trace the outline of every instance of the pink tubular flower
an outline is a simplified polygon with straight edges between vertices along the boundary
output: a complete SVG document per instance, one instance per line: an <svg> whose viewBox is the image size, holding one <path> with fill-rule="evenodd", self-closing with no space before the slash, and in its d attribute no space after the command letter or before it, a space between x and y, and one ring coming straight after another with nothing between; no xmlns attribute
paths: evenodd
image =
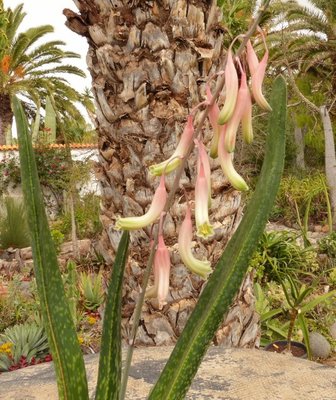
<svg viewBox="0 0 336 400"><path fill-rule="evenodd" d="M237 132L240 122L247 111L249 111L249 106L253 107L252 106L249 89L247 83L246 74L241 68L241 81L239 90L235 109L232 117L227 124L225 136L225 140L224 144L225 146L225 150L230 153L234 151L235 147L236 137Z"/></svg>
<svg viewBox="0 0 336 400"><path fill-rule="evenodd" d="M250 40L247 41L246 47L247 57L246 57L249 68L251 75L255 72L259 64L259 62L256 54L254 50Z"/></svg>
<svg viewBox="0 0 336 400"><path fill-rule="evenodd" d="M220 135L219 144L219 155L218 153L220 163L223 171L226 176L231 184L234 188L240 191L248 191L248 186L242 177L238 174L233 165L232 159L233 157L233 153L228 153L225 149L224 143L225 137L226 132L224 132Z"/></svg>
<svg viewBox="0 0 336 400"><path fill-rule="evenodd" d="M211 263L208 261L203 261L196 259L193 255L191 250L192 238L193 233L192 230L192 224L190 210L188 206L185 218L180 228L178 238L178 247L180 256L183 262L188 269L206 279L209 273L211 273Z"/></svg>
<svg viewBox="0 0 336 400"><path fill-rule="evenodd" d="M233 61L232 52L230 48L228 51L226 67L225 68L225 80L226 96L223 108L222 109L219 114L218 123L220 125L224 125L231 117L234 111L236 103L238 91L238 77L236 69Z"/></svg>
<svg viewBox="0 0 336 400"><path fill-rule="evenodd" d="M267 111L272 111L271 107L265 98L262 92L262 86L264 78L269 54L264 34L260 28L260 33L261 33L265 48L265 53L261 61L257 63L257 57L252 47L251 43L247 43L247 60L251 74L251 81L252 93L255 100L258 105L263 109Z"/></svg>
<svg viewBox="0 0 336 400"><path fill-rule="evenodd" d="M142 216L134 217L119 218L116 223L115 228L123 230L133 230L142 228L151 224L156 221L159 217L164 208L167 198L167 192L165 186L165 180L163 174L160 179L160 183L158 187L155 192L152 202L146 214Z"/></svg>
<svg viewBox="0 0 336 400"><path fill-rule="evenodd" d="M241 121L242 127L242 132L244 141L248 144L252 143L253 139L253 135L252 116L252 104L251 95L249 89L246 98L245 109L243 113Z"/></svg>
<svg viewBox="0 0 336 400"><path fill-rule="evenodd" d="M217 103L216 102L210 107L209 108L208 112L208 116L210 123L210 124L213 130L213 137L211 142L210 151L210 156L215 159L218 155L218 145L220 130L224 128L222 126L218 124L219 112L219 108ZM210 104L213 98L209 85L207 83L206 88L207 103Z"/></svg>
<svg viewBox="0 0 336 400"><path fill-rule="evenodd" d="M154 286L150 288L146 291L146 297L157 297L160 310L166 304L166 300L169 292L169 288L170 266L171 266L170 259L169 251L164 242L162 233L159 233L158 243L154 258Z"/></svg>
<svg viewBox="0 0 336 400"><path fill-rule="evenodd" d="M257 104L263 109L267 111L272 111L271 107L265 98L262 92L262 85L265 74L267 64L268 56L268 51L267 49L263 57L254 73L252 74L251 79L252 94Z"/></svg>
<svg viewBox="0 0 336 400"><path fill-rule="evenodd" d="M159 176L163 174L168 174L177 168L180 164L182 159L185 155L191 142L193 136L194 130L193 123L193 119L190 114L187 119L186 125L182 134L178 145L171 157L164 161L158 164L150 165L149 170L152 175Z"/></svg>
<svg viewBox="0 0 336 400"><path fill-rule="evenodd" d="M206 148L202 142L196 138L195 143L199 151L197 162L197 174L199 175L200 174L201 162L203 165L205 177L208 185L208 196L209 202L208 200L209 207L211 204L211 171L210 164Z"/></svg>
<svg viewBox="0 0 336 400"><path fill-rule="evenodd" d="M209 191L210 171L209 173L209 179L207 179L206 172L207 163L204 164L202 159L206 157L207 161L208 161L206 153L202 155L202 150L199 150L198 160L199 170L197 175L195 187L195 217L197 229L197 236L205 238L212 236L214 233L213 226L210 224L209 219L208 211L209 205Z"/></svg>

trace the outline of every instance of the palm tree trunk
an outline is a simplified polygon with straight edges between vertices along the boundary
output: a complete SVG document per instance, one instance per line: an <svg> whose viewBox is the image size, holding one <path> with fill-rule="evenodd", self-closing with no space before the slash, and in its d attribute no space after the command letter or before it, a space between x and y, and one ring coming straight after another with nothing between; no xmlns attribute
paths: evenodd
<svg viewBox="0 0 336 400"><path fill-rule="evenodd" d="M326 177L330 198L332 213L333 225L336 226L336 163L335 144L333 131L330 116L326 106L320 106L320 113L322 120L324 130L325 144L325 169Z"/></svg>
<svg viewBox="0 0 336 400"><path fill-rule="evenodd" d="M215 1L157 0L147 2L133 1L76 0L80 15L68 10L64 10L69 28L87 38L89 43L88 62L96 103L96 111L99 139L100 164L98 174L102 189L102 220L105 230L101 240L103 248L113 257L121 234L113 229L117 215L132 216L143 214L150 203L158 180L149 176L148 166L168 158L174 150L190 109L204 99L205 83L209 76L220 70L224 60L223 42L224 28L221 23L221 13ZM183 215L183 204L177 199L165 221L165 241L170 247L172 255L171 291L168 304L160 311L154 301L149 301L145 304L137 342L155 345L172 343L180 333L193 308L204 283L202 279L189 273L181 262L176 249L177 234ZM199 257L205 256L215 264L240 220L240 194L232 189L223 175L218 162L212 164L214 181L211 219L217 228L214 240L198 241L195 250ZM142 278L143 269L149 254L149 229L132 232L132 256L127 267L123 296L123 335L127 337ZM244 344L253 346L258 340L257 318L253 310L254 298L250 279L246 279L235 307L235 317L230 319L226 332L234 332L235 339L227 339L229 343L241 344L246 328L253 323L255 334ZM183 185L193 199L195 160L192 155L182 179ZM210 141L211 134L208 125L204 132L205 143ZM241 324L236 324L236 315L240 315ZM173 179L169 177L167 185L169 189ZM224 334L216 341L223 342L225 338Z"/></svg>
<svg viewBox="0 0 336 400"><path fill-rule="evenodd" d="M13 114L11 109L11 105L10 98L8 95L4 94L0 94L0 145L6 145L6 137L12 125Z"/></svg>
<svg viewBox="0 0 336 400"><path fill-rule="evenodd" d="M304 136L302 128L298 126L295 126L294 131L294 137L296 148L296 167L301 171L305 170L304 148Z"/></svg>

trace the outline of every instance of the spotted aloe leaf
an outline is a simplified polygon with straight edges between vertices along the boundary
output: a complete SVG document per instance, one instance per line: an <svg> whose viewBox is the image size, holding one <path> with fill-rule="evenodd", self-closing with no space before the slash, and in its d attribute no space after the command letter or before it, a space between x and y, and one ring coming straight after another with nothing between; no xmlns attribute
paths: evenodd
<svg viewBox="0 0 336 400"><path fill-rule="evenodd" d="M32 144L27 121L20 101L14 96L13 101L13 108L17 127L19 147L22 187L29 223L34 263L34 269L42 314L54 362L57 378L59 396L60 400L69 400L88 399L88 389L83 358L70 311L65 294L61 274L59 269L55 247L50 232L44 206Z"/></svg>
<svg viewBox="0 0 336 400"><path fill-rule="evenodd" d="M210 343L238 290L246 273L250 259L262 234L277 193L283 169L285 152L286 98L286 85L283 77L278 77L274 83L271 99L272 111L269 121L265 157L262 170L254 193L248 205L241 223L232 238L229 242L202 292L197 304L184 329L159 379L149 397L150 400L179 400L184 398ZM228 397L224 392L222 398Z"/></svg>

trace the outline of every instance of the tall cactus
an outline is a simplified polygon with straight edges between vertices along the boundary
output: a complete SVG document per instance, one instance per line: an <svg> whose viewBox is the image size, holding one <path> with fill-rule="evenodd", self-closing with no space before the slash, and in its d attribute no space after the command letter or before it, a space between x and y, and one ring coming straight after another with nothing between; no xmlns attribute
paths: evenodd
<svg viewBox="0 0 336 400"><path fill-rule="evenodd" d="M160 377L149 398L153 400L174 400L183 399L201 362L202 358L241 284L248 267L250 259L266 224L268 216L272 208L279 186L284 164L285 146L286 104L287 97L286 84L281 76L274 81L271 99L272 112L269 119L265 157L262 169L255 192L249 203L244 216L237 230L228 244L213 273L209 279L190 318L187 323Z"/></svg>
<svg viewBox="0 0 336 400"><path fill-rule="evenodd" d="M56 115L55 110L50 97L48 96L47 96L45 108L45 125L46 143L54 143L56 140Z"/></svg>

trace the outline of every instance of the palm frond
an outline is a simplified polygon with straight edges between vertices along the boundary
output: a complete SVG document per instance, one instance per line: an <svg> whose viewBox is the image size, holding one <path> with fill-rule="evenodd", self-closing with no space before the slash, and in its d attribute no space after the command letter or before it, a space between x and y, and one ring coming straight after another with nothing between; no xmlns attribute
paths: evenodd
<svg viewBox="0 0 336 400"><path fill-rule="evenodd" d="M22 22L26 15L26 13L22 11L23 9L23 4L19 4L13 11L11 9L7 9L7 20L6 31L7 41L12 42L17 32L18 28Z"/></svg>

